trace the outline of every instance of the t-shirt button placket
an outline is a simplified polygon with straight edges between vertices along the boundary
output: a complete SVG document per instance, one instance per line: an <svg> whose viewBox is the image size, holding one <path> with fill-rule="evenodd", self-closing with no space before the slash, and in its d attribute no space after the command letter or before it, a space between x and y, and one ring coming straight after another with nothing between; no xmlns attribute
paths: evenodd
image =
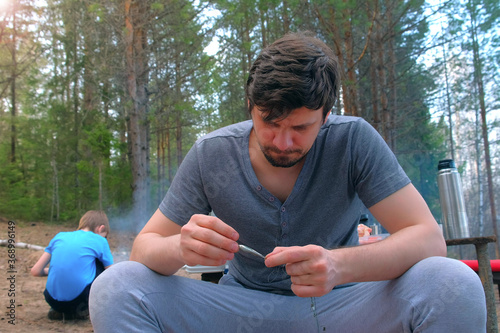
<svg viewBox="0 0 500 333"><path fill-rule="evenodd" d="M286 220L287 217L286 210L285 206L282 206L280 210L281 212L281 234L282 234L281 238L283 242L284 246L285 245L288 243L284 240L287 240L288 234L288 226Z"/></svg>

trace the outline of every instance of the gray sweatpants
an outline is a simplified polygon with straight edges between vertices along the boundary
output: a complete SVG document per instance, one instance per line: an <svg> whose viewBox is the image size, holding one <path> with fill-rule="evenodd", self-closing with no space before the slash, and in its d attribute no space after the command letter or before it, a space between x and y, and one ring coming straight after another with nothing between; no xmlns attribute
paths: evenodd
<svg viewBox="0 0 500 333"><path fill-rule="evenodd" d="M118 332L122 333L143 332L308 332L399 332L485 332L486 322L486 310L484 292L478 276L468 267L459 261L440 257L432 257L419 262L398 279L386 281L359 283L346 287L336 288L323 297L306 298L280 295L244 288L231 278L224 277L220 285L177 276L162 276L135 262L124 262L114 265L98 277L92 285L90 297L90 316L95 332Z"/></svg>

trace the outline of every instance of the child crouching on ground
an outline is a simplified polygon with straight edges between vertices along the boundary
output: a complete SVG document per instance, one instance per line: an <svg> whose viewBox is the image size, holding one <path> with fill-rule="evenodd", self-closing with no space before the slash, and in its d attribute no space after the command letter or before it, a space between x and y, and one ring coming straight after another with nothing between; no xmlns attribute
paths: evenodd
<svg viewBox="0 0 500 333"><path fill-rule="evenodd" d="M112 255L106 238L110 230L107 215L102 211L87 211L80 220L78 230L71 232L60 232L52 239L40 258L30 271L33 276L48 276L44 295L47 302L51 307L48 314L49 319L84 319L88 317L88 303L90 287L95 278L113 263ZM50 263L50 268L46 266Z"/></svg>

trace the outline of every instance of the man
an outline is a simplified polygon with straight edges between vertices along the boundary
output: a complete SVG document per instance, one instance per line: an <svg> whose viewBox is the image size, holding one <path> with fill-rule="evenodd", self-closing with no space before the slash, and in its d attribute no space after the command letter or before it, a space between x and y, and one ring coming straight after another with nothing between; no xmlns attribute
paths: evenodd
<svg viewBox="0 0 500 333"><path fill-rule="evenodd" d="M445 258L446 246L440 230L423 199L415 189L378 133L362 119L330 115L339 88L339 72L336 57L326 45L317 39L301 34L289 34L262 51L251 69L246 88L251 120L218 130L197 141L185 158L163 202L134 241L130 262L116 265L96 280L91 292L91 318L96 332L332 332L452 332L484 331L486 320L484 295L480 281L473 271L458 261ZM357 220L365 206L392 235L378 243L358 246ZM217 285L171 275L184 265L219 265L229 263L229 271ZM265 260L238 250L238 242L267 255Z"/></svg>

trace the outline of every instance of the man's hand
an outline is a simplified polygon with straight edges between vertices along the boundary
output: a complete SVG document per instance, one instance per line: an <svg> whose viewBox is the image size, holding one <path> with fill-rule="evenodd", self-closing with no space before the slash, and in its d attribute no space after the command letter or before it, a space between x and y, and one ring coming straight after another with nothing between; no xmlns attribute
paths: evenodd
<svg viewBox="0 0 500 333"><path fill-rule="evenodd" d="M298 297L317 297L322 296L330 292L337 283L338 279L338 275L335 266L332 252L322 247L315 245L309 245L302 247L276 247L271 253L267 255L265 263L267 267L273 267L283 265L286 267L286 272L290 275L292 284L291 289Z"/></svg>
<svg viewBox="0 0 500 333"><path fill-rule="evenodd" d="M234 253L238 251L238 245L236 242L239 237L238 233L231 227L216 217L196 214L192 216L189 222L181 228L180 247L180 253L183 260L186 264L191 266L196 265L217 266L225 264L225 262L234 258Z"/></svg>

